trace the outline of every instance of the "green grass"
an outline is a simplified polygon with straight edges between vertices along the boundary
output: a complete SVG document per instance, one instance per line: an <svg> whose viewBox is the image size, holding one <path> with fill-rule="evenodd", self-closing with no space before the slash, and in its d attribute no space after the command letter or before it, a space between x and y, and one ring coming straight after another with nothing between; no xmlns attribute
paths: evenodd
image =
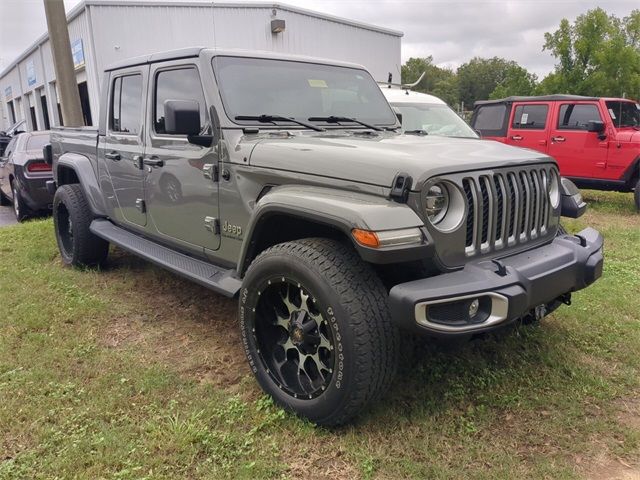
<svg viewBox="0 0 640 480"><path fill-rule="evenodd" d="M571 231L595 224L606 237L605 275L595 286L574 295L573 305L559 310L540 325L513 328L463 344L447 345L421 341L404 361L401 372L389 395L352 425L333 431L317 428L278 409L260 391L246 367L235 320L235 303L116 250L106 271L81 271L61 267L49 219L0 229L0 478L461 478L598 478L640 473L640 215L634 212L630 195L586 191L592 207L582 219L566 222Z"/></svg>

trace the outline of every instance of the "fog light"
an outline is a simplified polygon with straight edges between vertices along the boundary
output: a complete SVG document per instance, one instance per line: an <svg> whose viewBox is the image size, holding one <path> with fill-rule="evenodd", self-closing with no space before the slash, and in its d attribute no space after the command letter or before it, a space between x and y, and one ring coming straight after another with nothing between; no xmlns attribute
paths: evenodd
<svg viewBox="0 0 640 480"><path fill-rule="evenodd" d="M476 298L470 303L468 311L470 319L476 316L479 310L480 304L479 299Z"/></svg>

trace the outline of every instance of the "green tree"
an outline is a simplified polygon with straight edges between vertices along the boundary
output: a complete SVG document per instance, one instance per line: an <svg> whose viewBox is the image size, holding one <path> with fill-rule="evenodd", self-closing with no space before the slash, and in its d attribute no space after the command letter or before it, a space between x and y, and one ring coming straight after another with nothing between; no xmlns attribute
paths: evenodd
<svg viewBox="0 0 640 480"><path fill-rule="evenodd" d="M466 108L471 108L475 100L483 100L491 97L495 98L511 95L527 95L532 93L538 78L516 63L516 62L497 57L489 58L483 58L475 57L468 62L460 66L457 71L460 100L464 102Z"/></svg>
<svg viewBox="0 0 640 480"><path fill-rule="evenodd" d="M425 71L426 74L418 85L413 90L434 95L442 99L451 106L455 106L459 103L458 96L458 88L456 75L454 71L434 65L432 56L421 58L411 58L403 65L401 70L402 76L402 83L408 84L415 82Z"/></svg>
<svg viewBox="0 0 640 480"><path fill-rule="evenodd" d="M505 77L503 81L497 85L488 98L497 99L515 95L527 96L535 94L537 86L537 76L529 72L524 68L514 63L507 69Z"/></svg>
<svg viewBox="0 0 640 480"><path fill-rule="evenodd" d="M640 10L635 10L627 17L620 19L614 15L609 15L601 8L596 8L578 17L572 25L566 18L561 20L558 30L545 34L544 50L548 50L558 61L553 72L542 80L537 90L538 93L569 93L594 96L640 96Z"/></svg>

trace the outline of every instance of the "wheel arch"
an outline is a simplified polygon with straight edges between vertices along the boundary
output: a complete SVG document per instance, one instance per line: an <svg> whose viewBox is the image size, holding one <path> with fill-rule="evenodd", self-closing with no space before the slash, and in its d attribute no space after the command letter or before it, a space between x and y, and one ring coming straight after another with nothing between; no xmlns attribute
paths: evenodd
<svg viewBox="0 0 640 480"><path fill-rule="evenodd" d="M243 275L251 261L263 250L278 243L310 237L332 238L351 245L355 248L363 260L374 263L387 263L379 256L377 251L356 244L351 235L352 229L357 228L376 231L417 227L423 227L423 222L412 209L405 204L400 204L385 198L364 193L337 191L329 188L305 186L283 186L273 188L259 200L248 225L237 270ZM398 251L387 253L396 256ZM421 253L414 249L413 253L417 255Z"/></svg>
<svg viewBox="0 0 640 480"><path fill-rule="evenodd" d="M54 178L58 187L67 184L78 184L80 185L94 216L99 217L106 216L106 211L103 200L103 196L99 185L94 166L88 157L74 153L65 153L56 160L54 171Z"/></svg>

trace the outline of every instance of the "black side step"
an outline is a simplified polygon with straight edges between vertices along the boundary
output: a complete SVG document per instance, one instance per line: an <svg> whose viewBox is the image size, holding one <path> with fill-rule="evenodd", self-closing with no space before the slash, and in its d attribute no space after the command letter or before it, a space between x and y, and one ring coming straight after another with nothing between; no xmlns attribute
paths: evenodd
<svg viewBox="0 0 640 480"><path fill-rule="evenodd" d="M242 281L235 276L236 271L232 269L227 270L216 266L204 261L193 258L163 246L116 226L108 220L97 219L92 221L90 229L94 234L124 249L149 261L228 297L232 297L240 290Z"/></svg>

